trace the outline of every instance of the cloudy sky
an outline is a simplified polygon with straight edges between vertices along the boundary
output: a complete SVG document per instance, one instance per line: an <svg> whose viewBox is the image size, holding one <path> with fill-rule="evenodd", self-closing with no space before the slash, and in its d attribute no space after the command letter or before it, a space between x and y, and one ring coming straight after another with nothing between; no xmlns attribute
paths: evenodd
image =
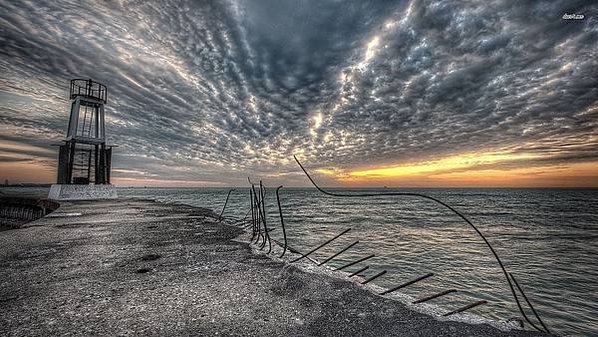
<svg viewBox="0 0 598 337"><path fill-rule="evenodd" d="M274 0L220 1L0 1L0 178L12 181L54 182L57 148L50 146L64 137L69 109L68 88L70 78L91 78L108 85L107 132L109 143L117 145L114 156L114 183L121 185L224 186L245 184L247 175L270 183L301 186L307 183L291 156L295 153L326 185L393 186L598 186L598 6L595 1L451 1ZM563 14L582 14L583 20L563 20Z"/></svg>

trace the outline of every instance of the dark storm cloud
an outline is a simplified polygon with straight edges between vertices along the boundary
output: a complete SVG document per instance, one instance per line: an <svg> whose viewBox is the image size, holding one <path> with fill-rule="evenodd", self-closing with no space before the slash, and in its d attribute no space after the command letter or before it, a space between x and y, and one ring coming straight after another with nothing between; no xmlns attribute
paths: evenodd
<svg viewBox="0 0 598 337"><path fill-rule="evenodd" d="M109 86L107 131L111 143L120 145L114 157L120 177L160 177L183 180L242 182L247 174L269 175L296 171L290 157L297 152L318 165L347 168L353 165L381 164L462 152L495 149L540 153L546 162L597 160L598 30L595 5L579 1L522 2L496 1L471 4L448 1L375 2L353 1L255 1L228 2L206 1L106 2L29 1L1 4L0 138L39 146L60 139L65 128L68 105L66 94L70 77L93 78ZM563 13L585 13L584 21L561 21ZM54 155L45 152L50 166Z"/></svg>

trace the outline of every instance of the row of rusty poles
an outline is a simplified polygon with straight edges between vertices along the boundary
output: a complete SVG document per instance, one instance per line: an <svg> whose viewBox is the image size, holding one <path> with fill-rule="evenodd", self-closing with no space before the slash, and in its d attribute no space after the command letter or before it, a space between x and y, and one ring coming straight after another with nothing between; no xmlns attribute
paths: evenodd
<svg viewBox="0 0 598 337"><path fill-rule="evenodd" d="M267 240L269 244L269 249L267 253L271 253L272 248L269 233L272 229L268 230L266 221L265 198L265 188L261 180L260 182L259 193L255 190L255 185L248 179L251 185L250 192L250 209L241 221L243 226L248 215L251 213L251 222L247 228L252 227L252 237L251 241L258 244L261 238L263 240L260 246L260 251L264 248ZM351 227L340 233L309 251L308 253L302 254L295 250L300 256L290 262L293 263L305 258L337 239L351 230ZM283 251L280 257L284 256L288 247L286 232L280 199L280 189L284 186L279 186L276 190L277 201L284 241ZM380 293L380 295L385 295L433 276L433 272L414 279ZM480 305L488 303L485 301L478 301L442 315L448 316L465 311ZM420 303L452 293L457 292L457 290L451 289L440 293L429 296L413 302L414 304ZM341 270L357 264L376 256L371 254L337 268L334 270ZM334 254L319 264L321 266L356 245L360 241L356 241L351 244L340 251ZM365 285L388 273L384 270L360 282ZM366 266L348 275L349 278L358 275L370 267ZM232 188L228 193L223 209L220 215L221 221L229 198ZM512 275L514 283L516 281Z"/></svg>
<svg viewBox="0 0 598 337"><path fill-rule="evenodd" d="M268 242L269 248L268 253L270 253L272 249L272 245L266 220L265 197L265 188L261 180L259 183L259 192L255 190L255 186L248 177L249 184L251 184L250 195L250 199L252 211L253 234L252 241L255 237L255 244L258 244L261 238L263 240L260 246L260 250L264 249L266 242ZM262 225L263 227L263 233L262 230Z"/></svg>
<svg viewBox="0 0 598 337"><path fill-rule="evenodd" d="M259 183L259 192L256 191L255 186L248 177L248 181L250 184L250 204L251 222L250 226L252 229L252 237L251 241L258 244L261 238L263 240L259 250L262 250L265 246L267 241L269 246L268 255L272 250L272 245L269 233L272 229L268 229L266 217L267 214L265 204L266 189L261 180ZM276 190L276 195L281 224L284 240L284 244L283 251L279 257L283 257L287 250L287 242L286 231L280 198L280 189L284 186L279 186Z"/></svg>

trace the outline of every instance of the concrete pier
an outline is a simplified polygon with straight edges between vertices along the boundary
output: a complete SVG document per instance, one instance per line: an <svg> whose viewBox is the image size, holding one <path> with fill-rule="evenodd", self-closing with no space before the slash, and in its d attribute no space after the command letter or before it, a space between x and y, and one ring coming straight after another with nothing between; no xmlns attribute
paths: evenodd
<svg viewBox="0 0 598 337"><path fill-rule="evenodd" d="M63 202L57 210L48 216L27 224L24 228L0 232L0 336L93 335L184 335L269 336L535 336L540 334L521 330L502 331L490 326L440 320L411 310L399 302L373 294L352 282L318 273L311 273L253 252L249 244L242 240L248 236L238 228L218 223L212 210L140 200L105 200L95 201Z"/></svg>

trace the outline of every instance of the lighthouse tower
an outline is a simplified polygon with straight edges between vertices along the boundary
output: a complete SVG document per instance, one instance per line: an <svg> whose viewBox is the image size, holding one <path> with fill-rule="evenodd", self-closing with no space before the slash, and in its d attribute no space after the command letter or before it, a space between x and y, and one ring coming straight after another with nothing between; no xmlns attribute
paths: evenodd
<svg viewBox="0 0 598 337"><path fill-rule="evenodd" d="M110 183L110 178L112 146L106 145L104 105L107 101L107 90L106 86L90 79L72 79L70 85L70 92L71 108L65 141L59 147L57 184L52 185L49 198L56 200L82 200L116 198L116 191Z"/></svg>

